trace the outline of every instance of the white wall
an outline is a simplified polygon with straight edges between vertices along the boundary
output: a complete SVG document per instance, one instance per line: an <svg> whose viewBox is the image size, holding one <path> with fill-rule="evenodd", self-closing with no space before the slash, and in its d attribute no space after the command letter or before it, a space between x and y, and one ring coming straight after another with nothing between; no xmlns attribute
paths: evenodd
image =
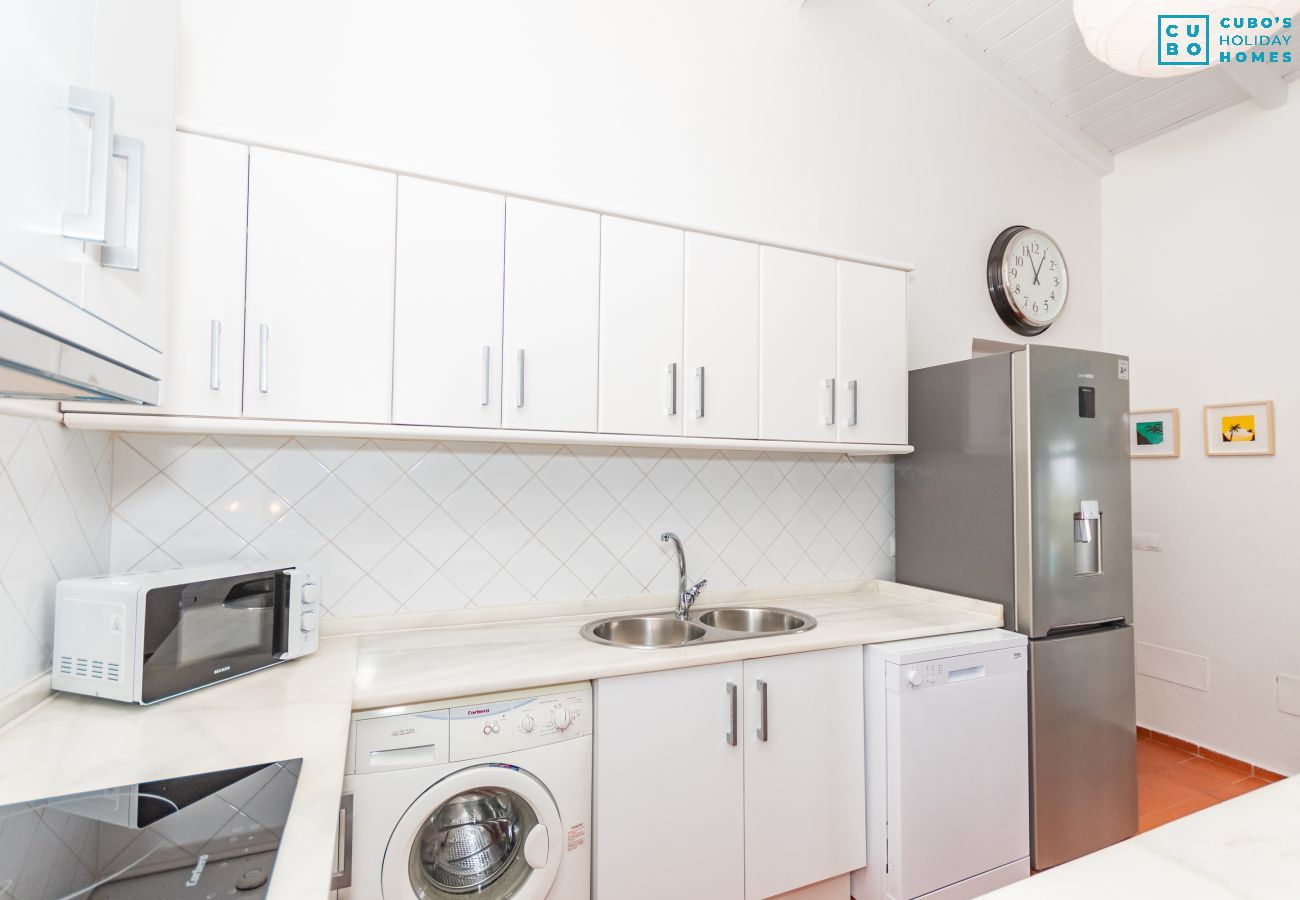
<svg viewBox="0 0 1300 900"><path fill-rule="evenodd" d="M1138 460L1133 465L1134 529L1163 535L1163 553L1135 552L1135 615L1139 640L1208 659L1208 692L1139 675L1139 722L1279 771L1300 772L1300 718L1277 711L1277 674L1300 676L1300 547L1300 430L1300 382L1296 378L1297 336L1300 332L1300 286L1295 273L1300 244L1300 181L1296 155L1300 142L1300 86L1292 85L1289 105L1266 113L1248 102L1125 152L1102 187L1105 272L1105 342L1109 350L1131 354L1133 408L1177 406L1182 410L1182 457L1177 460ZM1276 457L1208 459L1204 452L1202 405L1209 402L1275 400L1278 448Z"/></svg>
<svg viewBox="0 0 1300 900"><path fill-rule="evenodd" d="M802 7L784 0L388 0L360 4L346 0L187 0L183 7L177 116L184 126L602 210L821 249L904 259L918 265L909 285L912 367L968 357L972 337L1009 337L986 298L984 267L989 244L1005 225L1024 223L1045 228L1061 242L1072 274L1070 308L1044 339L1066 345L1095 346L1100 342L1099 179L986 89L969 68L942 52L887 0L812 0Z"/></svg>

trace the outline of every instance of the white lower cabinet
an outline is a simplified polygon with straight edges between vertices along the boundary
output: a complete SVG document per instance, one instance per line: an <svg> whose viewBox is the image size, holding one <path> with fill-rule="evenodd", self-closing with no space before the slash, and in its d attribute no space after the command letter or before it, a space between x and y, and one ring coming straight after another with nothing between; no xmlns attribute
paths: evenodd
<svg viewBox="0 0 1300 900"><path fill-rule="evenodd" d="M858 869L866 864L863 673L861 646L856 646L751 660L744 662L745 742L745 880L747 900L768 897Z"/></svg>
<svg viewBox="0 0 1300 900"><path fill-rule="evenodd" d="M250 161L243 415L256 418L390 423L393 362L393 281L395 252L396 176L390 173L254 147Z"/></svg>
<svg viewBox="0 0 1300 900"><path fill-rule="evenodd" d="M664 897L707 897L711 900L758 900L841 875L866 865L862 649L856 646L596 681L594 894L598 900L657 900Z"/></svg>

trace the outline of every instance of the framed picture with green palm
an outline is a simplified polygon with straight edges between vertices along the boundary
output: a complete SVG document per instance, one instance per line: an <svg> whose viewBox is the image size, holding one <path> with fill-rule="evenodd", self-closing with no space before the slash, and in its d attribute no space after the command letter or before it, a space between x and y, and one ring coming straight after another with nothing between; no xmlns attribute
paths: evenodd
<svg viewBox="0 0 1300 900"><path fill-rule="evenodd" d="M1213 404L1204 406L1206 453L1213 456L1273 455L1275 450L1273 401L1254 401L1242 403Z"/></svg>
<svg viewBox="0 0 1300 900"><path fill-rule="evenodd" d="M1179 412L1176 408L1131 411L1129 415L1129 432L1130 454L1132 458L1177 458L1180 454L1180 435Z"/></svg>

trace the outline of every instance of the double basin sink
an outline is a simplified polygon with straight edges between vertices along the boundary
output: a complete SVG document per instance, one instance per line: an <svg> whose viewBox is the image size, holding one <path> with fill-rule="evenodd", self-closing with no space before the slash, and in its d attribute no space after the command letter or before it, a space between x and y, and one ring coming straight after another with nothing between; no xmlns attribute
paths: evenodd
<svg viewBox="0 0 1300 900"><path fill-rule="evenodd" d="M687 619L679 619L672 613L621 616L595 621L584 626L580 633L584 638L605 645L642 649L679 647L776 635L803 633L816 627L816 620L809 615L787 609L764 607L721 607L690 614Z"/></svg>

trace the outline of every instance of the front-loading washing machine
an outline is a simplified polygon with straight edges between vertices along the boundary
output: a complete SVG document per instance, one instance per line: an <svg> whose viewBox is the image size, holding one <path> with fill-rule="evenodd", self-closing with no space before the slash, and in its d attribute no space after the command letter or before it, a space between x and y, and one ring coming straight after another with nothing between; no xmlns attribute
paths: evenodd
<svg viewBox="0 0 1300 900"><path fill-rule="evenodd" d="M354 713L343 794L351 807L349 885L338 892L339 900L446 900L471 897L480 900L587 900L590 896L590 823L592 786L591 686L579 684Z"/></svg>

